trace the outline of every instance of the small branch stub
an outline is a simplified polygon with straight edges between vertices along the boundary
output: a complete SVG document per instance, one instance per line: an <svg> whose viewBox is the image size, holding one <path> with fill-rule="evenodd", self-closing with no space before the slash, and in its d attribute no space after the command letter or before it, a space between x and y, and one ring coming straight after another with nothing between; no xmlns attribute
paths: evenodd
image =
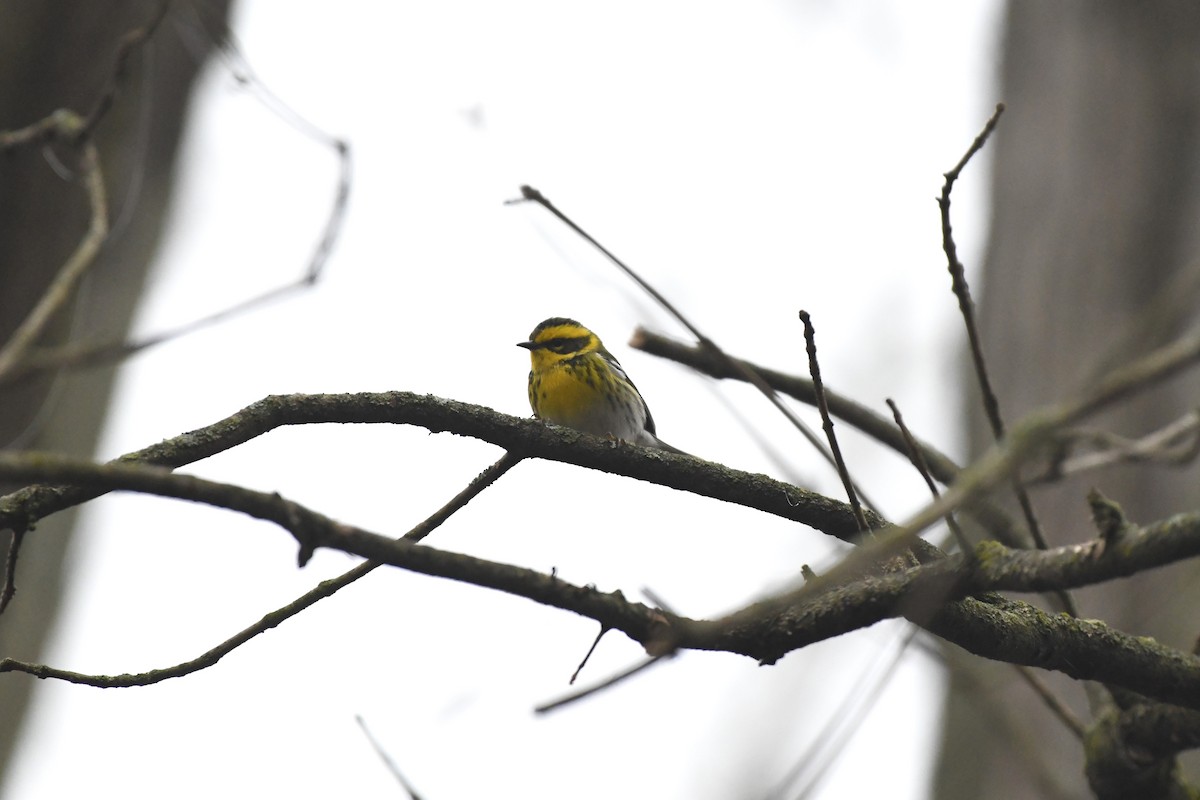
<svg viewBox="0 0 1200 800"><path fill-rule="evenodd" d="M1133 527L1126 518L1120 505L1104 496L1093 487L1089 492L1087 500L1092 514L1092 518L1103 542L1105 551L1115 544Z"/></svg>

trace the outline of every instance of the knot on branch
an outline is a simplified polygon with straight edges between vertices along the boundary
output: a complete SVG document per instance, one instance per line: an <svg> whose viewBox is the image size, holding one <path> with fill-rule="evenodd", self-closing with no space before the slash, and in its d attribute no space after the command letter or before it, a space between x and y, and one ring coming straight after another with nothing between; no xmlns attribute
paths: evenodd
<svg viewBox="0 0 1200 800"><path fill-rule="evenodd" d="M1088 494L1087 500L1090 507L1093 521L1105 546L1105 550L1116 543L1129 531L1134 527L1127 519L1120 505L1104 496L1093 487Z"/></svg>
<svg viewBox="0 0 1200 800"><path fill-rule="evenodd" d="M1128 740L1124 733L1120 710L1115 707L1099 718L1086 734L1084 744L1086 762L1085 771L1090 786L1099 800L1126 800L1133 797L1160 798L1184 797L1179 792L1176 760L1170 757L1160 758L1148 749Z"/></svg>
<svg viewBox="0 0 1200 800"><path fill-rule="evenodd" d="M679 648L680 635L675 631L670 619L662 611L655 609L648 609L646 621L648 632L642 644L648 656L659 658L673 655Z"/></svg>

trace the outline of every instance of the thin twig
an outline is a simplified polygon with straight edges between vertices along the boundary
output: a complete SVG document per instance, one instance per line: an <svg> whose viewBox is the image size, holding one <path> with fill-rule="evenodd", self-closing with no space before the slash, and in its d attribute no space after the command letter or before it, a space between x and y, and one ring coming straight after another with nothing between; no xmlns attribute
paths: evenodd
<svg viewBox="0 0 1200 800"><path fill-rule="evenodd" d="M1119 368L1114 369L1098 380L1096 384L1073 401L1060 407L1060 429L1099 411L1116 402L1143 391L1176 375L1200 361L1200 333L1194 333L1170 342Z"/></svg>
<svg viewBox="0 0 1200 800"><path fill-rule="evenodd" d="M194 658L168 667L135 674L115 676L92 676L44 667L38 677L56 677L73 682L105 688L148 685L190 674L214 665L223 657L260 634L273 628L370 573L383 564L375 560L368 560L336 577L324 581L289 603L268 613L258 621ZM519 457L507 453L474 479L448 502L401 537L410 542L419 542L520 461Z"/></svg>
<svg viewBox="0 0 1200 800"><path fill-rule="evenodd" d="M602 625L594 640L568 681L569 685L573 685L595 651L600 641L611 628L603 626Z"/></svg>
<svg viewBox="0 0 1200 800"><path fill-rule="evenodd" d="M766 796L764 800L780 800L787 797L803 800L811 796L830 769L844 752L846 747L895 675L899 664L920 630L916 625L909 625L903 636L896 641L894 652L886 659L876 656L856 682L856 687L844 696L838 708L826 716L821 730L811 739L812 743ZM792 790L792 786L803 781L799 791Z"/></svg>
<svg viewBox="0 0 1200 800"><path fill-rule="evenodd" d="M974 315L974 306L965 274L965 269L958 256L950 220L951 192L954 184L969 161L984 145L993 132L1004 109L1004 104L998 104L994 113L955 167L944 175L945 180L938 204L940 209L943 244L952 281L952 290L958 300L959 308L966 328L972 359L986 414L995 440L1003 440L1005 430L997 396L992 387ZM1039 549L1046 549L1047 544L1027 493L1021 485L1018 476L1013 476L1012 484L1031 536ZM1068 611L1075 613L1073 600L1064 594L1060 599Z"/></svg>
<svg viewBox="0 0 1200 800"><path fill-rule="evenodd" d="M812 380L817 402L817 406L827 438L830 450L833 455L837 472L842 482L861 532L866 533L869 529L861 506L837 439L824 392L817 355L815 340L815 332L809 313L801 309L798 316L803 325L810 376Z"/></svg>
<svg viewBox="0 0 1200 800"><path fill-rule="evenodd" d="M1049 687L1031 668L1016 664L1009 664L1017 673L1034 691L1049 709L1064 725L1071 733L1081 740L1086 736L1087 726ZM960 658L949 658L944 648L925 647L929 655L940 660L947 668L959 670L961 675L968 680L975 682L980 691L975 693L982 697L985 693L977 675L971 670L964 669L966 663ZM1011 724L1006 709L995 708L996 715L1003 714L1005 721Z"/></svg>
<svg viewBox="0 0 1200 800"><path fill-rule="evenodd" d="M974 306L965 274L965 269L958 256L950 219L951 192L954 184L971 158L980 151L994 130L1000 116L1004 110L1003 104L998 104L991 118L953 169L944 174L944 184L938 202L941 214L942 240L952 281L953 292L958 301L966 329L977 381L981 391L986 417L991 427L994 439L998 441L1004 437L1004 425L1000 412L998 400L991 384L974 315ZM1044 550L1044 542L1038 546Z"/></svg>
<svg viewBox="0 0 1200 800"><path fill-rule="evenodd" d="M133 53L150 39L157 30L165 17L169 8L169 1L160 0L152 16L146 24L124 34L118 44L114 59L114 65L111 71L106 85L85 118L76 136L77 141L89 139L101 121L112 107L118 90L125 77L128 62Z"/></svg>
<svg viewBox="0 0 1200 800"><path fill-rule="evenodd" d="M84 185L91 209L91 216L88 229L72 254L63 264L51 284L0 351L0 379L15 368L33 345L43 334L50 321L67 304L81 278L94 263L108 232L108 212L107 199L97 149L91 141L83 141L80 145L81 153L80 164ZM60 115L66 129L75 130L81 122L72 115Z"/></svg>
<svg viewBox="0 0 1200 800"><path fill-rule="evenodd" d="M145 25L127 32L119 41L114 57L114 64L105 86L93 104L92 110L84 117L73 111L60 109L35 123L18 130L0 132L0 153L22 146L43 144L53 140L68 142L78 145L90 139L99 123L111 108L126 72L127 62L136 49L147 42L158 29L168 10L169 2L160 0L152 15Z"/></svg>
<svg viewBox="0 0 1200 800"><path fill-rule="evenodd" d="M347 208L352 182L352 164L350 144L345 139L332 135L303 116L280 98L254 73L231 32L226 29L223 36L214 38L229 70L242 86L248 87L272 113L291 127L316 142L334 151L339 160L339 175L333 203L318 242L311 255L304 281L311 284L316 282L340 234Z"/></svg>
<svg viewBox="0 0 1200 800"><path fill-rule="evenodd" d="M585 698L614 686L641 672L667 658L671 657L674 653L664 655L653 656L590 687L570 693L556 700L535 707L535 713L542 714L557 710Z"/></svg>
<svg viewBox="0 0 1200 800"><path fill-rule="evenodd" d="M56 139L71 140L82 125L82 120L76 112L61 109L23 128L12 130L0 130L0 155L21 147L41 145Z"/></svg>
<svg viewBox="0 0 1200 800"><path fill-rule="evenodd" d="M907 426L897 405L891 398L887 398L885 402L892 411L895 422L901 433L907 446L909 459L925 482L931 494L935 499L939 497L940 493L931 475L923 453L916 440ZM974 550L971 544L952 513L946 515L944 519L958 544L961 552L968 557L973 557Z"/></svg>
<svg viewBox="0 0 1200 800"><path fill-rule="evenodd" d="M1051 483L1075 475L1120 463L1157 463L1175 466L1191 463L1200 453L1200 410L1193 410L1157 430L1137 439L1131 439L1105 431L1077 430L1068 431L1060 436L1063 446L1040 475L1025 479L1027 484ZM1071 455L1071 446L1078 442L1086 442L1094 448L1092 452Z"/></svg>
<svg viewBox="0 0 1200 800"><path fill-rule="evenodd" d="M611 262L621 270L695 336L697 340L703 343L711 341L660 293L639 275L561 211L533 186L523 185L520 189L523 201L535 202L547 210L578 235L598 250ZM509 201L510 204L519 201Z"/></svg>
<svg viewBox="0 0 1200 800"><path fill-rule="evenodd" d="M355 714L355 720L367 739L372 748L382 761L387 769L393 776L412 800L421 800L421 796L400 771L392 758L382 747L370 731L361 715Z"/></svg>
<svg viewBox="0 0 1200 800"><path fill-rule="evenodd" d="M143 351L169 342L260 308L310 287L315 279L307 272L303 276L290 283L274 288L211 314L178 326L133 341L75 342L43 350L33 349L21 365L8 374L0 376L0 387L22 383L43 372L56 369L80 369L122 362Z"/></svg>
<svg viewBox="0 0 1200 800"><path fill-rule="evenodd" d="M999 104L984 128L954 168L944 175L944 183L938 203L941 212L942 240L952 281L952 290L957 299L966 330L977 381L980 388L986 416L995 441L1003 439L1005 431L998 400L991 383L974 314L974 305L965 275L965 269L958 256L950 219L951 193L954 184L969 161L984 145L994 130L1000 116L1004 110L1003 104ZM1040 543L1039 548L1045 549L1044 543Z"/></svg>
<svg viewBox="0 0 1200 800"><path fill-rule="evenodd" d="M11 537L5 563L3 579L3 585L0 589L0 615L4 612L15 594L16 588L15 574L21 546L28 528L22 527L13 527L10 533Z"/></svg>
<svg viewBox="0 0 1200 800"><path fill-rule="evenodd" d="M1079 717L1064 703L1050 689L1030 668L1021 666L1015 665L1016 672L1034 691L1042 700L1048 709L1063 722L1064 726L1074 734L1076 738L1082 741L1086 735L1087 727Z"/></svg>

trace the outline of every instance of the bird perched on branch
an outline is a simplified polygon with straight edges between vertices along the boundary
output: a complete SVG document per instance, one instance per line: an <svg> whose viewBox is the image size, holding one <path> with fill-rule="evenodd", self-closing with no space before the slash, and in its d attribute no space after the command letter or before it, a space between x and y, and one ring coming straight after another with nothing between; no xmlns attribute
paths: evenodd
<svg viewBox="0 0 1200 800"><path fill-rule="evenodd" d="M596 435L685 454L657 438L655 424L645 401L616 358L608 351L595 333L573 319L553 317L535 326L528 341L517 343L530 351L531 365L528 382L528 396L534 415L539 419Z"/></svg>

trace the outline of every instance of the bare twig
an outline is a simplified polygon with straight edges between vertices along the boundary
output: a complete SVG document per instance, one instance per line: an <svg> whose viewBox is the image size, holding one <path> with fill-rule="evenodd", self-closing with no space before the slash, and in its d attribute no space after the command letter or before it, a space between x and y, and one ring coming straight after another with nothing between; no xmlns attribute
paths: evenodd
<svg viewBox="0 0 1200 800"><path fill-rule="evenodd" d="M104 688L149 685L173 678L182 677L212 666L229 653L261 634L273 628L370 573L382 565L380 561L368 560L334 578L323 581L315 587L289 603L268 613L258 621L194 658L171 666L140 673L115 676L90 676L62 671L38 677L57 677L70 681ZM402 539L411 542L419 542L519 462L520 458L507 454L486 469L452 499L405 534ZM12 586L10 577L6 591Z"/></svg>
<svg viewBox="0 0 1200 800"><path fill-rule="evenodd" d="M389 772L398 782L411 800L421 800L421 796L401 772L390 755L383 748L370 731L361 715L355 714L355 720L375 752L380 758Z"/></svg>
<svg viewBox="0 0 1200 800"><path fill-rule="evenodd" d="M91 141L83 141L80 145L80 161L81 171L91 210L91 216L88 229L74 251L59 270L49 287L0 351L0 381L18 365L32 346L43 334L47 326L58 311L66 305L79 281L94 262L108 233L108 211L106 194L97 149ZM55 116L66 131L76 131L83 121L68 112L58 112Z"/></svg>
<svg viewBox="0 0 1200 800"><path fill-rule="evenodd" d="M144 26L128 31L120 40L114 58L114 64L107 83L88 114L83 120L80 128L76 134L76 141L88 140L113 105L117 92L124 80L130 57L153 36L166 16L169 6L168 0L160 0L151 17Z"/></svg>
<svg viewBox="0 0 1200 800"><path fill-rule="evenodd" d="M1026 479L1026 484L1055 483L1063 478L1121 463L1156 463L1175 466L1191 463L1200 453L1200 410L1194 410L1158 429L1138 439L1130 439L1105 431L1081 430L1069 430L1060 435L1061 446L1053 459L1040 475ZM1072 448L1083 443L1091 447L1093 451L1071 455Z"/></svg>
<svg viewBox="0 0 1200 800"><path fill-rule="evenodd" d="M950 171L944 174L944 183L941 196L938 201L942 214L943 247L948 258L952 278L955 284L955 294L959 299L968 326L968 334L977 368L983 360L979 337L975 326L969 289L964 282L965 271L958 257L950 223L950 196L953 186L970 160L981 150L994 131L1001 115L1006 110L1002 103L997 105L993 114L959 161ZM986 392L985 403L988 407L988 417L994 428L999 425L1000 431L994 430L998 439L1004 428L999 420L999 412L989 380L985 374L980 377L981 386Z"/></svg>
<svg viewBox="0 0 1200 800"><path fill-rule="evenodd" d="M886 402L891 409L897 426L901 432L907 446L909 459L925 481L931 494L935 499L939 497L940 493L930 473L929 468L921 449L905 423L897 404L889 397ZM944 518L963 554L969 557L973 556L973 550L968 539L957 522L953 514L947 514Z"/></svg>
<svg viewBox="0 0 1200 800"><path fill-rule="evenodd" d="M965 274L965 269L958 256L950 220L951 192L954 184L969 161L984 145L994 130L1004 108L1003 104L998 104L994 113L968 150L952 170L944 174L945 182L938 202L941 214L943 248L946 254L952 285L966 329L973 363L987 418L996 442L1003 439L1005 430L997 398L991 384L974 315L974 306ZM1013 477L1013 487L1030 533L1037 547L1044 550L1047 545L1029 498L1018 479ZM1062 597L1063 604L1074 613L1071 598Z"/></svg>
<svg viewBox="0 0 1200 800"><path fill-rule="evenodd" d="M1033 671L1026 667L1016 666L1016 672L1034 691L1038 695L1049 710L1063 722L1064 726L1074 734L1076 738L1082 741L1086 735L1087 727L1081 719L1059 698L1052 691Z"/></svg>
<svg viewBox="0 0 1200 800"><path fill-rule="evenodd" d="M600 641L610 629L602 626L596 636L583 658L572 674L568 682L570 686L573 685L595 651Z"/></svg>
<svg viewBox="0 0 1200 800"><path fill-rule="evenodd" d="M981 390L986 414L996 441L1004 437L1004 427L997 398L992 388L974 315L973 303L965 275L965 269L958 256L950 220L951 191L962 171L974 155L980 151L993 132L1004 109L1003 104L998 104L991 118L953 169L945 173L943 189L938 202L941 213L943 248L946 254L953 287L966 328L977 379Z"/></svg>
<svg viewBox="0 0 1200 800"><path fill-rule="evenodd" d="M1074 401L1061 407L1064 420L1060 427L1071 424L1121 400L1152 387L1190 367L1200 361L1200 333L1193 334L1175 340L1122 367L1113 370L1098 380L1094 386Z"/></svg>
<svg viewBox="0 0 1200 800"><path fill-rule="evenodd" d="M6 556L2 587L0 587L0 615L4 612L15 594L16 585L15 578L16 568L22 543L27 530L23 527L16 527L12 529L8 552Z"/></svg>
<svg viewBox="0 0 1200 800"><path fill-rule="evenodd" d="M847 494L850 505L861 532L866 533L869 529L852 480L846 465L837 439L824 392L817 355L815 340L815 330L812 324L810 315L802 309L798 314L804 328L804 335L808 360L809 372L812 380L818 408L830 450L834 458L835 467Z"/></svg>
<svg viewBox="0 0 1200 800"><path fill-rule="evenodd" d="M9 131L0 131L0 153L22 146L37 145L56 140L81 145L91 137L100 122L111 108L119 88L125 77L128 61L132 54L152 37L165 17L170 4L165 0L160 0L151 17L144 26L128 31L119 41L114 57L114 64L104 88L93 104L92 110L84 117L71 110L59 110L25 128Z"/></svg>
<svg viewBox="0 0 1200 800"><path fill-rule="evenodd" d="M846 694L835 711L827 715L821 730L812 738L813 742L767 795L764 800L781 800L786 797L801 800L811 797L859 728L895 675L898 666L920 629L911 625L897 641L889 657L876 656L868 668L856 682L856 689ZM796 783L802 785L798 792L792 789Z"/></svg>
<svg viewBox="0 0 1200 800"><path fill-rule="evenodd" d="M657 290L561 211L537 189L531 186L525 185L520 187L522 197L520 201L508 201L509 204L524 201L535 202L543 207L578 235L599 251L674 317L702 343L710 341L677 309Z"/></svg>
<svg viewBox="0 0 1200 800"><path fill-rule="evenodd" d="M674 654L670 653L665 655L652 656L592 686L567 694L560 698L535 707L535 713L542 714L557 710L571 704L616 685L638 674Z"/></svg>
<svg viewBox="0 0 1200 800"><path fill-rule="evenodd" d="M319 240L311 256L303 282L311 284L316 282L338 238L343 224L351 188L352 168L350 145L346 140L329 133L304 117L275 94L255 73L237 45L232 32L227 31L216 40L227 67L241 85L248 87L270 111L293 128L317 143L334 151L339 161L339 178L334 200Z"/></svg>

